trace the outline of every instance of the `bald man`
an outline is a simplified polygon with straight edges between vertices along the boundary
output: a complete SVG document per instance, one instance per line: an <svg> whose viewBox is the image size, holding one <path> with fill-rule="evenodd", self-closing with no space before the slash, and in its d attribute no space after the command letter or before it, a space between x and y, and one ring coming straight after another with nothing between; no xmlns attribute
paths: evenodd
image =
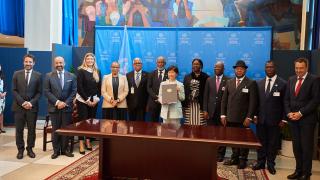
<svg viewBox="0 0 320 180"><path fill-rule="evenodd" d="M70 139L66 136L58 135L56 132L57 129L64 127L71 124L72 114L73 98L75 97L77 90L76 78L74 74L71 73L64 70L65 63L63 57L58 56L54 60L54 66L55 70L47 74L44 83L44 93L48 100L48 110L52 124L53 128L53 133L52 143L54 152L50 158L55 159L60 155L64 155L70 157L74 156L72 153L67 151L68 139Z"/></svg>

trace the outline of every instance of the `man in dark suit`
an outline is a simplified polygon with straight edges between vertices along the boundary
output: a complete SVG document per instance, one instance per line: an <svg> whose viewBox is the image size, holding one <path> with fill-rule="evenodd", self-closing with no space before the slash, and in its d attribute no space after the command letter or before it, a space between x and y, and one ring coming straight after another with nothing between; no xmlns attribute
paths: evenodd
<svg viewBox="0 0 320 180"><path fill-rule="evenodd" d="M147 88L149 96L147 107L148 107L148 112L150 113L150 117L151 121L158 122L159 120L161 108L161 104L159 102L158 97L160 85L161 82L166 80L167 78L168 80L167 71L165 70L165 66L166 62L164 57L163 56L159 56L157 59L157 69L150 73L148 79L148 86Z"/></svg>
<svg viewBox="0 0 320 180"><path fill-rule="evenodd" d="M76 78L75 75L64 70L65 63L63 57L57 56L54 60L54 64L55 70L47 74L44 83L44 93L48 100L48 110L52 124L53 128L53 133L52 143L54 152L50 158L55 159L60 155L65 155L69 157L73 157L74 156L71 152L67 151L68 141L69 138L66 136L58 135L56 132L57 129L64 127L71 124L72 115L73 99L76 94L77 90Z"/></svg>
<svg viewBox="0 0 320 180"><path fill-rule="evenodd" d="M135 58L133 63L134 71L129 72L126 76L127 76L129 92L126 98L127 100L128 109L129 113L129 120L134 121L138 120L143 121L145 120L146 108L148 98L147 85L148 80L148 76L147 72L143 71L142 68L142 63L140 58Z"/></svg>
<svg viewBox="0 0 320 180"><path fill-rule="evenodd" d="M35 133L36 123L38 111L38 102L41 95L41 74L38 72L33 70L33 66L35 65L35 57L30 54L26 54L23 58L24 69L15 72L12 79L12 86L13 96L12 111L14 112L14 116L16 129L16 143L18 150L17 159L22 159L25 147L24 137L24 131L25 123L27 123L28 132L27 141L27 145L26 149L27 151L27 155L31 158L35 158L35 154L32 149L34 147L35 143L36 134Z"/></svg>
<svg viewBox="0 0 320 180"><path fill-rule="evenodd" d="M284 125L283 119L285 119L284 110L284 99L286 88L286 83L283 79L276 75L276 70L275 65L273 61L266 61L265 68L266 78L258 81L259 103L257 117L254 118L254 121L257 125L257 135L262 145L262 148L258 149L258 159L257 164L253 165L253 170L265 169L265 164L267 161L267 167L270 174L276 174L275 165L275 160L277 153L278 148L278 144L280 137L280 127Z"/></svg>
<svg viewBox="0 0 320 180"><path fill-rule="evenodd" d="M312 74L308 73L308 60L304 58L299 58L294 61L296 75L289 78L287 85L286 93L285 98L285 113L289 120L289 123L293 138L293 150L296 161L296 168L294 173L287 176L288 179L310 179L312 167L312 158L314 146L314 132L317 121L317 108L319 104L319 78Z"/></svg>
<svg viewBox="0 0 320 180"><path fill-rule="evenodd" d="M253 119L258 103L257 90L257 86L256 82L246 77L245 75L247 67L244 61L239 60L233 68L235 69L235 73L236 77L231 79L226 83L225 90L223 94L221 105L221 122L224 126L245 128L249 127L250 123ZM238 169L245 169L246 165L249 149L245 148L232 148L232 155L230 160L224 162L224 165L238 165Z"/></svg>
<svg viewBox="0 0 320 180"><path fill-rule="evenodd" d="M222 125L220 119L221 105L221 101L227 80L229 80L229 77L225 76L224 73L224 64L222 61L218 61L215 65L214 67L214 71L215 75L207 79L204 92L203 108L204 110L204 118L207 119L207 124L210 125ZM217 158L219 162L222 162L224 158L226 150L226 147L222 146L218 148L218 156Z"/></svg>

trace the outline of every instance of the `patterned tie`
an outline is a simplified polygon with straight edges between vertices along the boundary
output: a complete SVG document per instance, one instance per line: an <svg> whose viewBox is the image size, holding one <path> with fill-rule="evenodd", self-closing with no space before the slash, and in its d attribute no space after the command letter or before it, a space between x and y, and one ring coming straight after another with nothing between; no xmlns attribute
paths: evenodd
<svg viewBox="0 0 320 180"><path fill-rule="evenodd" d="M160 82L162 82L162 76L163 70L159 70L159 72L160 72L158 77Z"/></svg>
<svg viewBox="0 0 320 180"><path fill-rule="evenodd" d="M62 71L59 71L59 76L60 84L63 90L64 85L63 76L62 75Z"/></svg>
<svg viewBox="0 0 320 180"><path fill-rule="evenodd" d="M298 96L300 89L302 85L303 78L298 78L298 82L299 81L295 91L295 96Z"/></svg>
<svg viewBox="0 0 320 180"><path fill-rule="evenodd" d="M139 86L140 82L140 73L138 72L137 71L136 76L135 83L137 87Z"/></svg>
<svg viewBox="0 0 320 180"><path fill-rule="evenodd" d="M216 76L216 92L218 92L220 85L220 77L218 76Z"/></svg>
<svg viewBox="0 0 320 180"><path fill-rule="evenodd" d="M238 88L239 84L240 86L241 80L239 79L237 79L236 84L236 88Z"/></svg>
<svg viewBox="0 0 320 180"><path fill-rule="evenodd" d="M271 89L271 83L272 79L270 78L269 77L267 87L265 93L267 95L270 93Z"/></svg>

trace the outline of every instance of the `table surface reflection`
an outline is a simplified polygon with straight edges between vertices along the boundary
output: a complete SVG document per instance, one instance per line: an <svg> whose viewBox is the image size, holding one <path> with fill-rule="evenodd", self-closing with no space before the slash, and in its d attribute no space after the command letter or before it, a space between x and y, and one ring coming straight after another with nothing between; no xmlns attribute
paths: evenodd
<svg viewBox="0 0 320 180"><path fill-rule="evenodd" d="M105 138L126 136L124 137L135 137L157 139L188 141L211 142L222 145L241 146L256 148L262 146L251 129L215 126L206 126L184 125L179 126L172 124L156 123L152 122L132 121L104 120L106 119L90 119L88 120L82 121L68 126L64 128L57 130L58 133L68 135L74 135L72 136L80 135Z"/></svg>

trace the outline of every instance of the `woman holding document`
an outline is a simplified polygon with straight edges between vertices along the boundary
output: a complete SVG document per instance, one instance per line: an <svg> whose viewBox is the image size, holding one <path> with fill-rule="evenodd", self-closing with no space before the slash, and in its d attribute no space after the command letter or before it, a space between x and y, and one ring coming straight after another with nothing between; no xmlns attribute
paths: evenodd
<svg viewBox="0 0 320 180"><path fill-rule="evenodd" d="M168 77L169 79L165 81L160 84L159 95L159 101L161 104L161 111L160 115L163 120L164 123L170 123L180 125L180 120L183 116L182 112L182 108L181 101L185 100L184 88L183 84L180 82L176 80L176 78L179 72L178 73L178 68L175 66L171 66L167 69L168 71Z"/></svg>

